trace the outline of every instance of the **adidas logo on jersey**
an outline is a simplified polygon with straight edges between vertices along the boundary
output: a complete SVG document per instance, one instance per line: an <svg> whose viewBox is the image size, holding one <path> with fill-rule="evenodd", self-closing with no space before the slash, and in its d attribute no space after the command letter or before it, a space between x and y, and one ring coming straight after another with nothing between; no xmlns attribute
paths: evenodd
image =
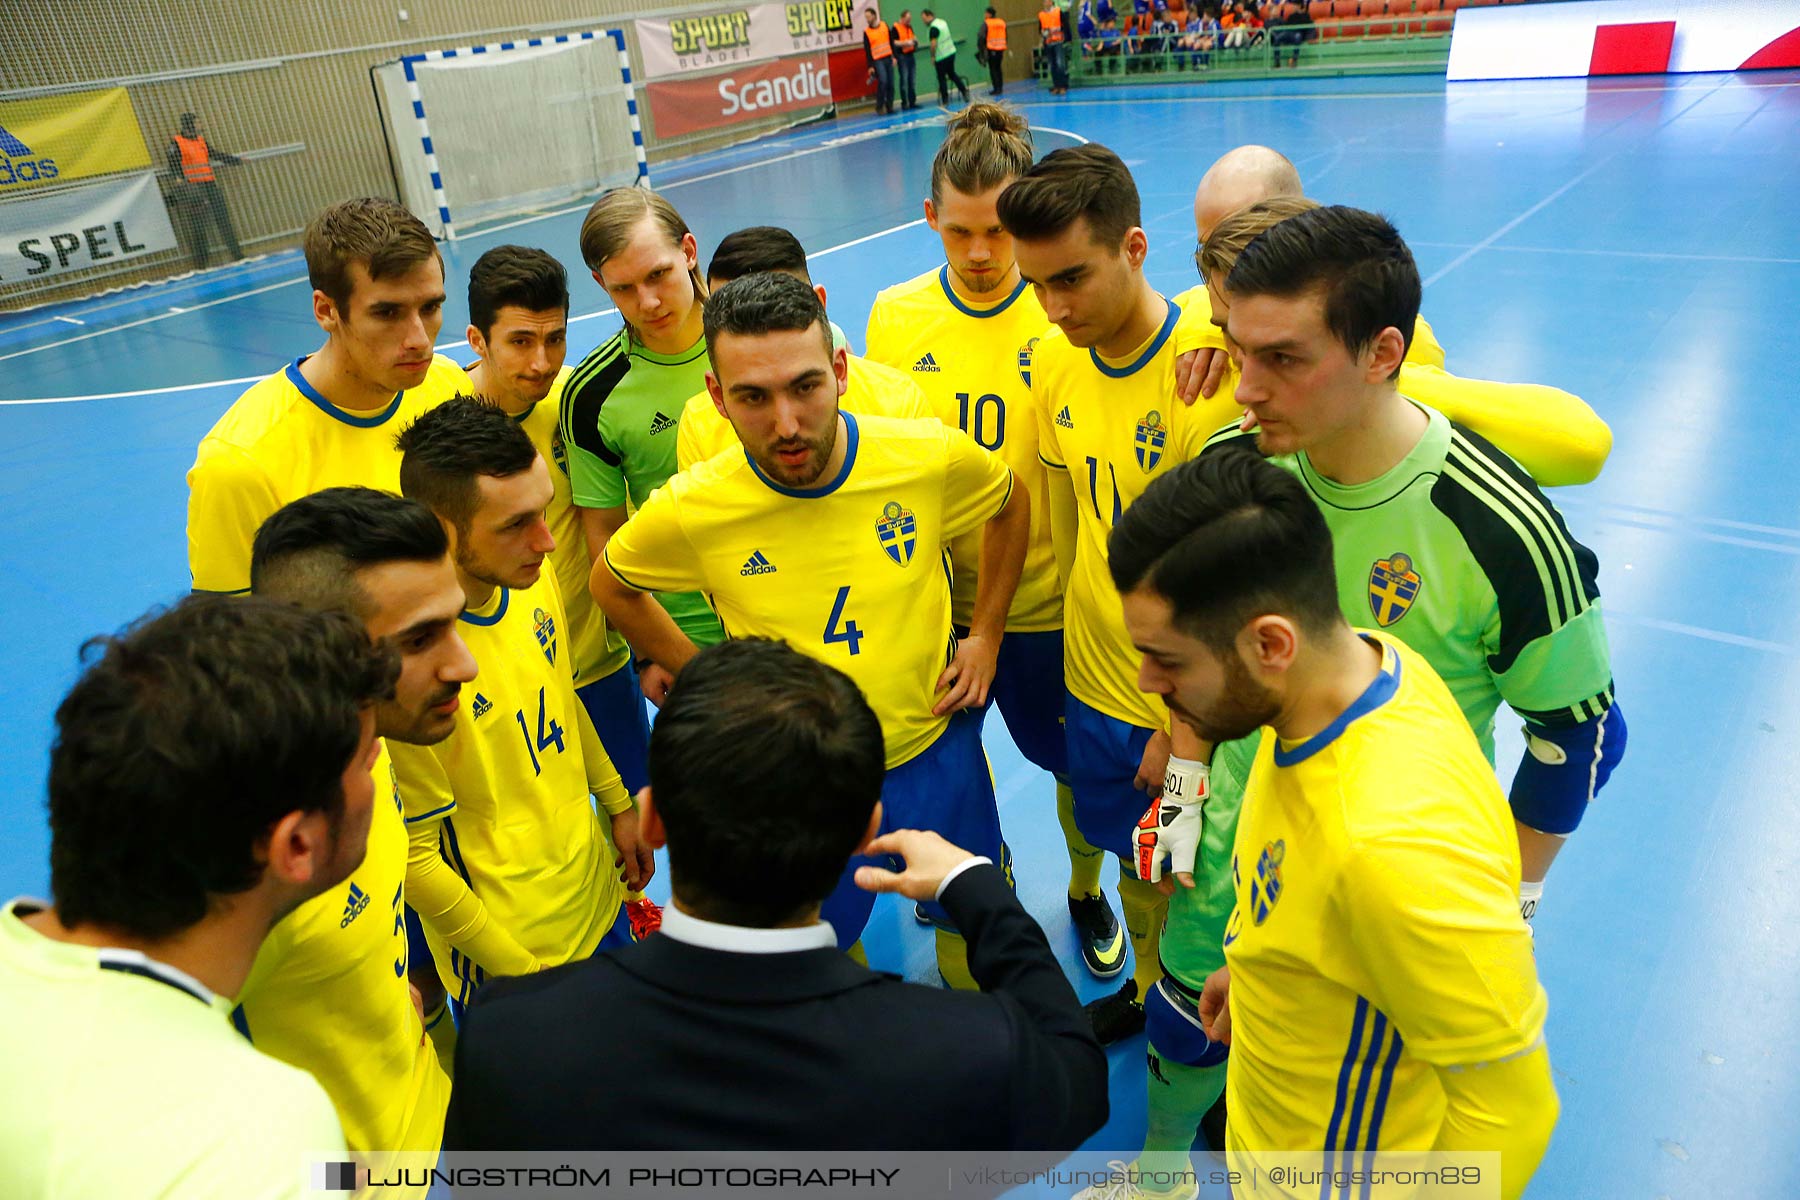
<svg viewBox="0 0 1800 1200"><path fill-rule="evenodd" d="M751 555L739 572L741 576L752 576L773 573L778 569L766 558L762 551L758 550Z"/></svg>
<svg viewBox="0 0 1800 1200"><path fill-rule="evenodd" d="M1055 424L1059 427L1064 428L1073 429L1073 422L1068 407L1064 406L1058 413L1055 418Z"/></svg>
<svg viewBox="0 0 1800 1200"><path fill-rule="evenodd" d="M677 422L659 411L654 416L648 432L653 436L661 434L677 427Z"/></svg>
<svg viewBox="0 0 1800 1200"><path fill-rule="evenodd" d="M913 372L934 373L939 373L940 369L933 354L928 352L916 362L912 368Z"/></svg>
<svg viewBox="0 0 1800 1200"><path fill-rule="evenodd" d="M492 704L485 696L477 691L472 707L472 717L478 719L488 713L492 709Z"/></svg>
<svg viewBox="0 0 1800 1200"><path fill-rule="evenodd" d="M357 918L369 904L369 896L364 892L353 882L350 886L346 905L340 923L340 928L345 928Z"/></svg>

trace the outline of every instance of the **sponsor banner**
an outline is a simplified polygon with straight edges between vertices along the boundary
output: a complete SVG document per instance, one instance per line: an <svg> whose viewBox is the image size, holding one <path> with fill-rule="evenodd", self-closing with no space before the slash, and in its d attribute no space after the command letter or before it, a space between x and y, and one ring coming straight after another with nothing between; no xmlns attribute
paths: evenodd
<svg viewBox="0 0 1800 1200"><path fill-rule="evenodd" d="M151 165L150 155L124 87L26 100L0 101L0 197L49 183L143 169Z"/></svg>
<svg viewBox="0 0 1800 1200"><path fill-rule="evenodd" d="M84 270L176 248L177 242L154 175L147 172L128 178L98 182L36 195L0 200L0 284Z"/></svg>
<svg viewBox="0 0 1800 1200"><path fill-rule="evenodd" d="M1447 72L1448 80L1571 77L1632 73L1692 73L1800 66L1800 4L1762 0L1579 0L1563 3L1464 8L1457 13Z"/></svg>
<svg viewBox="0 0 1800 1200"><path fill-rule="evenodd" d="M876 90L875 82L869 78L869 70L863 50L859 46L834 51L828 56L833 101L843 102L874 97Z"/></svg>
<svg viewBox="0 0 1800 1200"><path fill-rule="evenodd" d="M824 108L833 102L831 75L825 54L815 53L803 57L752 64L724 73L653 82L646 87L654 129L659 140L751 121L778 114Z"/></svg>
<svg viewBox="0 0 1800 1200"><path fill-rule="evenodd" d="M697 15L635 20L642 77L649 80L861 44L854 0L803 0L795 3L759 3Z"/></svg>

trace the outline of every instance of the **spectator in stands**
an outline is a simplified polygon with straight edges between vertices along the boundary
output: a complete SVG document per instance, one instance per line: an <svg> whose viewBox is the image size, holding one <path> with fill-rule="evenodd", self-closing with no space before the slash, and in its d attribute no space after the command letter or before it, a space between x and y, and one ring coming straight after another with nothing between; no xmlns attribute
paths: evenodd
<svg viewBox="0 0 1800 1200"><path fill-rule="evenodd" d="M894 25L894 46L898 91L902 111L917 109L914 56L917 46L917 39L913 28L910 10L903 10Z"/></svg>
<svg viewBox="0 0 1800 1200"><path fill-rule="evenodd" d="M875 105L878 116L892 113L894 74L894 51L892 30L881 18L876 8L870 7L864 10L865 24L863 43L870 81L875 84Z"/></svg>
<svg viewBox="0 0 1800 1200"><path fill-rule="evenodd" d="M1112 57L1121 56L1124 51L1123 39L1114 17L1108 17L1102 21L1094 41L1083 46L1087 53L1095 57ZM1116 62L1110 69L1116 71L1117 66Z"/></svg>
<svg viewBox="0 0 1800 1200"><path fill-rule="evenodd" d="M1274 50L1273 66L1279 68L1283 47L1289 51L1289 67L1297 67L1299 52L1303 44L1317 35L1308 8L1292 0L1277 5L1269 21L1271 44Z"/></svg>
<svg viewBox="0 0 1800 1200"><path fill-rule="evenodd" d="M1099 26L1094 14L1093 0L1081 0L1076 25L1077 36L1084 42L1088 41L1097 37Z"/></svg>
<svg viewBox="0 0 1800 1200"><path fill-rule="evenodd" d="M241 165L241 159L211 143L199 128L196 114L187 111L181 115L179 132L171 137L166 153L169 171L178 179L175 192L189 234L195 269L207 267L210 221L235 262L245 257L239 245L229 212L215 175L215 164Z"/></svg>

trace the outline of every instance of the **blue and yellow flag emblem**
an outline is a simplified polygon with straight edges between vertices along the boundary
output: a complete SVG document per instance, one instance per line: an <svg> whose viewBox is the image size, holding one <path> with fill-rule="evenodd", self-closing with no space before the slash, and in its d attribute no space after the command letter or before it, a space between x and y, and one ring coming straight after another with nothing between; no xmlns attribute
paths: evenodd
<svg viewBox="0 0 1800 1200"><path fill-rule="evenodd" d="M1031 370L1034 350L1040 338L1033 337L1020 347L1017 353L1017 369L1022 380L1028 388L1031 384Z"/></svg>
<svg viewBox="0 0 1800 1200"><path fill-rule="evenodd" d="M1285 856L1285 840L1279 840L1272 843L1266 843L1259 855L1249 893L1249 907L1254 924L1261 926L1279 900L1283 888L1281 866Z"/></svg>
<svg viewBox="0 0 1800 1200"><path fill-rule="evenodd" d="M555 623L553 617L540 607L534 610L534 629L535 635L549 663L554 666L556 659L557 644Z"/></svg>
<svg viewBox="0 0 1800 1200"><path fill-rule="evenodd" d="M904 567L909 564L914 554L917 538L917 527L915 515L897 502L890 501L884 506L882 519L876 523L878 538L885 553L897 564Z"/></svg>
<svg viewBox="0 0 1800 1200"><path fill-rule="evenodd" d="M1422 585L1422 580L1409 556L1403 553L1396 553L1386 559L1378 560L1372 566L1368 582L1368 593L1372 614L1379 627L1386 628L1400 620L1411 607Z"/></svg>
<svg viewBox="0 0 1800 1200"><path fill-rule="evenodd" d="M1152 410L1137 422L1134 435L1134 450L1138 464L1142 470L1148 473L1156 469L1162 459L1169 429L1161 419L1160 411Z"/></svg>

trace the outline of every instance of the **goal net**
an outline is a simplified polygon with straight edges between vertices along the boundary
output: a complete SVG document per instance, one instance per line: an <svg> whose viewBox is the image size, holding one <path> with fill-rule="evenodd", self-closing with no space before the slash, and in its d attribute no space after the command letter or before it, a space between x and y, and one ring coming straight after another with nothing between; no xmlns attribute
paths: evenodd
<svg viewBox="0 0 1800 1200"><path fill-rule="evenodd" d="M410 56L383 71L391 138L406 203L440 237L451 238L473 226L590 197L602 189L647 180L643 144L623 34L604 30Z"/></svg>

